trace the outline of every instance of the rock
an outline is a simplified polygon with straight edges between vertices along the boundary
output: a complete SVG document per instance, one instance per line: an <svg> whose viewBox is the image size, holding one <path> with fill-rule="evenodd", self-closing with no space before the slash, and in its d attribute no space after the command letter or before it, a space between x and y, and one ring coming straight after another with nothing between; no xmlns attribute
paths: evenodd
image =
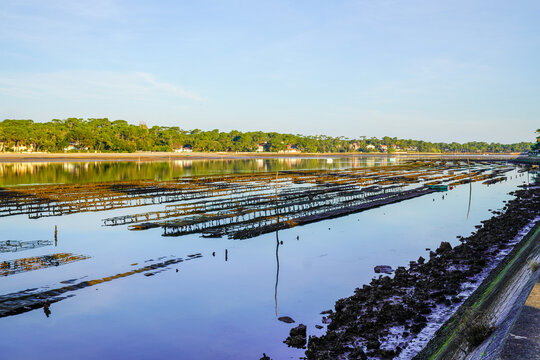
<svg viewBox="0 0 540 360"><path fill-rule="evenodd" d="M425 327L426 323L419 323L421 324L416 324L412 325L411 330L412 333L416 334L418 333Z"/></svg>
<svg viewBox="0 0 540 360"><path fill-rule="evenodd" d="M320 314L325 315L332 314L333 312L334 311L330 309L330 310L321 311Z"/></svg>
<svg viewBox="0 0 540 360"><path fill-rule="evenodd" d="M46 300L43 307L44 312L47 318L49 317L51 313L50 308L51 303L50 302L49 300Z"/></svg>
<svg viewBox="0 0 540 360"><path fill-rule="evenodd" d="M287 316L281 316L283 317L279 317L278 320L289 324L295 322L291 317Z"/></svg>
<svg viewBox="0 0 540 360"><path fill-rule="evenodd" d="M262 360L271 360L271 358L264 353L263 352L263 356L259 359Z"/></svg>
<svg viewBox="0 0 540 360"><path fill-rule="evenodd" d="M367 355L364 353L363 349L358 348L353 350L349 353L348 359L356 359L363 360L367 359Z"/></svg>
<svg viewBox="0 0 540 360"><path fill-rule="evenodd" d="M322 326L317 324L317 325L314 326L318 329L322 329L324 327Z"/></svg>
<svg viewBox="0 0 540 360"><path fill-rule="evenodd" d="M374 340L369 340L366 345L366 348L369 349L379 349L381 345L380 341L376 339L372 339Z"/></svg>
<svg viewBox="0 0 540 360"><path fill-rule="evenodd" d="M452 247L449 242L444 242L444 240L436 251L437 254L441 254L449 252L452 250Z"/></svg>
<svg viewBox="0 0 540 360"><path fill-rule="evenodd" d="M296 327L291 329L290 332L289 337L283 342L285 343L290 347L300 348L304 348L307 342L306 325L302 324L301 324Z"/></svg>
<svg viewBox="0 0 540 360"><path fill-rule="evenodd" d="M393 271L392 267L387 265L378 265L377 267L376 265L374 269L375 273L382 273L391 274Z"/></svg>

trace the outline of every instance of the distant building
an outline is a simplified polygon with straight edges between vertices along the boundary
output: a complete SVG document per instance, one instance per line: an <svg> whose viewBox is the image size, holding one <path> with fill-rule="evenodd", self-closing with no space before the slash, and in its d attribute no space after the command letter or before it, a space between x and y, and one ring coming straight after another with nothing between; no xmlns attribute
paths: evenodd
<svg viewBox="0 0 540 360"><path fill-rule="evenodd" d="M189 145L185 146L184 146L182 150L184 152L192 152L192 147Z"/></svg>
<svg viewBox="0 0 540 360"><path fill-rule="evenodd" d="M259 144L258 143L256 152L264 152L264 145L265 147L266 143L261 143L263 144Z"/></svg>
<svg viewBox="0 0 540 360"><path fill-rule="evenodd" d="M286 149L284 150L279 151L279 153L299 153L301 152L300 149L298 149L296 145L287 145Z"/></svg>
<svg viewBox="0 0 540 360"><path fill-rule="evenodd" d="M369 143L366 147L367 150L375 150L376 147L374 145L370 144Z"/></svg>
<svg viewBox="0 0 540 360"><path fill-rule="evenodd" d="M182 146L173 148L173 152L177 153L186 152L192 152L192 147L189 145L185 145L187 146Z"/></svg>
<svg viewBox="0 0 540 360"><path fill-rule="evenodd" d="M65 151L78 150L77 145L76 147L76 143L72 142L70 142L70 144L62 149Z"/></svg>
<svg viewBox="0 0 540 360"><path fill-rule="evenodd" d="M63 151L79 150L89 151L89 147L81 147L79 143L75 142L70 142L70 144L66 147L64 147Z"/></svg>
<svg viewBox="0 0 540 360"><path fill-rule="evenodd" d="M387 145L385 145L381 144L380 146L379 144L379 147L381 151L386 152L388 151L388 149Z"/></svg>

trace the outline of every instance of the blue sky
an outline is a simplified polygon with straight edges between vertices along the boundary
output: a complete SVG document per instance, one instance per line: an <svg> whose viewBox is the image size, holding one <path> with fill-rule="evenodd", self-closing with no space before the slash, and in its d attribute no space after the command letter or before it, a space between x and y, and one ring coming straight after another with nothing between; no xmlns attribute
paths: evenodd
<svg viewBox="0 0 540 360"><path fill-rule="evenodd" d="M155 1L1 0L0 5L0 118L28 118L38 121L70 117L106 117L130 122L176 126L186 129L256 130L354 137L366 136L410 138L434 141L493 141L506 143L532 140L540 123L540 1L387 1L383 0L349 1Z"/></svg>

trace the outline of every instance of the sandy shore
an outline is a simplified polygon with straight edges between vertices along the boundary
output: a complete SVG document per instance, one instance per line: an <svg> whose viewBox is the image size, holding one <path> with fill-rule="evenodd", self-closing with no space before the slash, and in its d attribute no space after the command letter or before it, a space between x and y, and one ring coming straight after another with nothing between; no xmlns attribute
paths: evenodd
<svg viewBox="0 0 540 360"><path fill-rule="evenodd" d="M520 154L453 154L449 153L445 154L431 153L392 153L388 154L382 153L371 153L367 154L351 153L240 153L205 153L201 152L185 153L161 152L137 152L135 153L0 153L0 162L32 162L36 161L43 162L70 161L157 161L180 160L221 160L275 158L319 158L362 157L379 157L383 156L390 157L413 158L457 158L484 159L512 159L518 157Z"/></svg>

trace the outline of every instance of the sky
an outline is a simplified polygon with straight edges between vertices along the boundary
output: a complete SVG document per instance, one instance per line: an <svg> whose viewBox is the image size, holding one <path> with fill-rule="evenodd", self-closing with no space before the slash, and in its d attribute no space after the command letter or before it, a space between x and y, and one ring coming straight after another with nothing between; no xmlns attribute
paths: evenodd
<svg viewBox="0 0 540 360"><path fill-rule="evenodd" d="M194 1L84 0L1 0L0 5L0 119L30 119L42 121L72 117L122 119L135 124L178 126L184 129L270 131L309 135L321 134L354 138L365 136L409 138L430 141L481 141L509 143L534 140L534 132L540 125L540 1L409 0L405 1L370 0L358 1L202 0Z"/></svg>

